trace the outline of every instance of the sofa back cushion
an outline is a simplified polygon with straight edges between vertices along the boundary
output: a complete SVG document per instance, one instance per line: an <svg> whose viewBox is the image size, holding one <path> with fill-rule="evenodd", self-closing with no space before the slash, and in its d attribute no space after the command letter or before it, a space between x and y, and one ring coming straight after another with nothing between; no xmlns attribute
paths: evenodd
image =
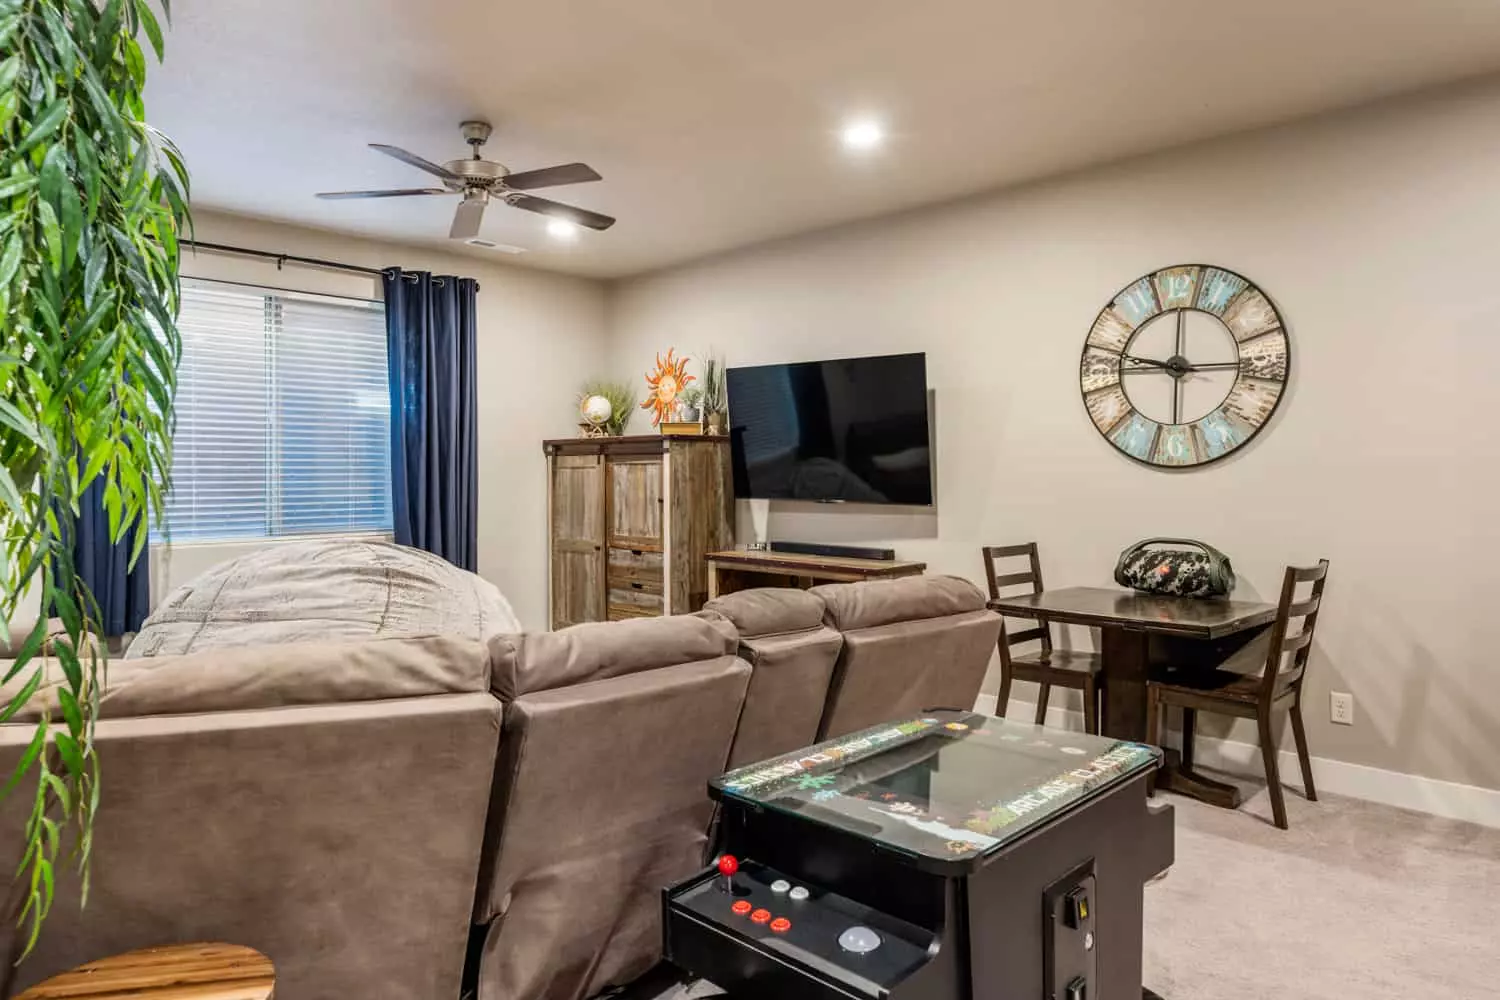
<svg viewBox="0 0 1500 1000"><path fill-rule="evenodd" d="M223 648L314 641L349 641L435 635L482 640L494 634L521 628L508 602L493 584L423 550L373 540L319 539L266 546L217 566L168 594L150 615L126 652L126 658L177 655Z"/></svg>
<svg viewBox="0 0 1500 1000"><path fill-rule="evenodd" d="M490 638L493 692L507 703L526 694L561 688L594 680L618 677L671 665L715 659L734 653L738 636L726 620L696 616L673 616L576 625L556 632L503 634Z"/></svg>
<svg viewBox="0 0 1500 1000"><path fill-rule="evenodd" d="M599 633L578 626L556 643L531 635L520 646L520 669L504 675L520 692L507 706L475 917L485 934L479 969L479 1000L574 1000L637 977L661 956L660 888L702 868L711 809L706 782L723 772L751 668L731 654L733 641L701 619L687 629L701 639L721 635L717 656L653 669L623 670L640 659L630 653L630 642L650 633L681 634L668 625L684 619L659 619L655 630L610 625L621 648L601 656ZM530 689L525 681L576 675L591 661L600 665L585 682Z"/></svg>
<svg viewBox="0 0 1500 1000"><path fill-rule="evenodd" d="M823 624L824 603L807 591L788 588L760 588L737 592L707 602L702 616L719 615L733 623L740 635L739 655L753 666L751 678L729 762L731 769L814 744L843 638L837 631Z"/></svg>
<svg viewBox="0 0 1500 1000"><path fill-rule="evenodd" d="M971 583L958 577L924 576L891 580L820 586L811 591L825 602L827 622L842 632L844 641L817 738L828 739L933 708L972 709L1000 635L1001 617L986 609L983 594Z"/></svg>
<svg viewBox="0 0 1500 1000"><path fill-rule="evenodd" d="M334 704L481 692L489 691L489 652L483 642L431 635L423 638L351 642L304 642L256 647L213 649L194 654L112 661L108 669L108 684L99 704L101 719L271 709L302 705ZM44 708L56 709L56 684L40 689L17 717L18 721L34 720Z"/></svg>

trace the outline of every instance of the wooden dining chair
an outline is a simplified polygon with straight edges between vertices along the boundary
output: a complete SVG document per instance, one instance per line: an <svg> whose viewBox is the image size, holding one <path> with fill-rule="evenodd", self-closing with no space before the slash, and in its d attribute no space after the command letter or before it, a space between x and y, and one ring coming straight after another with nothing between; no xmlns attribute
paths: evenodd
<svg viewBox="0 0 1500 1000"><path fill-rule="evenodd" d="M1317 801L1300 701L1329 563L1325 558L1314 567L1287 567L1276 616L1270 628L1266 660L1260 674L1242 674L1224 670L1202 671L1185 670L1155 672L1147 683L1147 742L1158 746L1161 709L1171 704L1183 708L1183 766L1191 769L1197 711L1209 712L1256 720L1275 825L1284 830L1288 828L1283 791L1279 778L1278 749L1271 726L1275 711L1288 710L1308 801ZM1304 598L1297 599L1297 589L1304 584L1312 585Z"/></svg>
<svg viewBox="0 0 1500 1000"><path fill-rule="evenodd" d="M1035 721L1044 724L1051 687L1055 686L1082 691L1085 731L1098 735L1100 700L1102 686L1101 661L1097 654L1056 649L1053 644L1049 624L1038 619L1036 627L1014 632L1009 631L1003 621L998 646L1002 675L996 710L998 716L1005 716L1013 680L1035 682L1038 686ZM1032 593L1041 593L1044 588L1037 543L1029 542L1023 544L982 548L991 600L1001 598L1000 589L1028 585ZM1029 570L998 574L996 561L1027 557ZM1018 656L1011 653L1011 647L1033 641L1040 643L1036 653Z"/></svg>

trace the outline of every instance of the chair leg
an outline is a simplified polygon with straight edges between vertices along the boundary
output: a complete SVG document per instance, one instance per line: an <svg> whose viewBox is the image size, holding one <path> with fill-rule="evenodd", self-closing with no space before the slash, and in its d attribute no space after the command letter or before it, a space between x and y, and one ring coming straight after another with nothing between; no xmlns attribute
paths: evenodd
<svg viewBox="0 0 1500 1000"><path fill-rule="evenodd" d="M1181 761L1184 769L1191 770L1194 764L1194 753L1196 722L1196 709L1184 708L1183 713Z"/></svg>
<svg viewBox="0 0 1500 1000"><path fill-rule="evenodd" d="M1098 702L1098 694L1094 676L1085 677L1083 689L1083 708L1085 732L1092 735L1099 735Z"/></svg>
<svg viewBox="0 0 1500 1000"><path fill-rule="evenodd" d="M1146 743L1152 746L1159 746L1159 721L1160 709L1158 689L1154 685L1147 684ZM1147 782L1148 796L1154 796L1156 785L1156 776L1154 772Z"/></svg>
<svg viewBox="0 0 1500 1000"><path fill-rule="evenodd" d="M1305 796L1310 801L1318 801L1314 783L1306 734L1302 715L1300 709L1300 694L1290 708L1291 723L1304 783Z"/></svg>
<svg viewBox="0 0 1500 1000"><path fill-rule="evenodd" d="M1262 755L1275 824L1279 829L1286 830L1288 826L1283 790L1281 785L1277 760L1278 750L1272 729L1270 712L1262 711L1258 718L1258 724Z"/></svg>
<svg viewBox="0 0 1500 1000"><path fill-rule="evenodd" d="M1012 679L1009 670L1003 670L1001 683L997 698L995 716L1002 718L1006 717L1012 684Z"/></svg>
<svg viewBox="0 0 1500 1000"><path fill-rule="evenodd" d="M1040 682L1039 686L1036 706L1035 721L1037 725L1043 725L1045 722L1051 684L1044 682Z"/></svg>

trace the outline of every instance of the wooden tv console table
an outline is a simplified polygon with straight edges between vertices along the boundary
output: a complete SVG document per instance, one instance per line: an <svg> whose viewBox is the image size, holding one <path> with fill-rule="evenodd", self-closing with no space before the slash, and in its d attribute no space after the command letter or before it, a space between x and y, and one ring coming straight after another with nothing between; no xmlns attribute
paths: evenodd
<svg viewBox="0 0 1500 1000"><path fill-rule="evenodd" d="M923 574L927 564L918 562L823 556L760 550L735 549L708 553L706 559L709 570L709 598L756 587L796 587L805 589L818 584L904 577Z"/></svg>

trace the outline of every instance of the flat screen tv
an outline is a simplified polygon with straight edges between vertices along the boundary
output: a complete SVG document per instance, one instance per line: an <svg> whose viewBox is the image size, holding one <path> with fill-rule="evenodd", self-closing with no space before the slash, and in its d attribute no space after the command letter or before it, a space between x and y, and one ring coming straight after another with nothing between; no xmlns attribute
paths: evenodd
<svg viewBox="0 0 1500 1000"><path fill-rule="evenodd" d="M726 375L735 493L738 498L915 505L931 505L932 497L925 354L914 353L816 362L729 368Z"/></svg>

